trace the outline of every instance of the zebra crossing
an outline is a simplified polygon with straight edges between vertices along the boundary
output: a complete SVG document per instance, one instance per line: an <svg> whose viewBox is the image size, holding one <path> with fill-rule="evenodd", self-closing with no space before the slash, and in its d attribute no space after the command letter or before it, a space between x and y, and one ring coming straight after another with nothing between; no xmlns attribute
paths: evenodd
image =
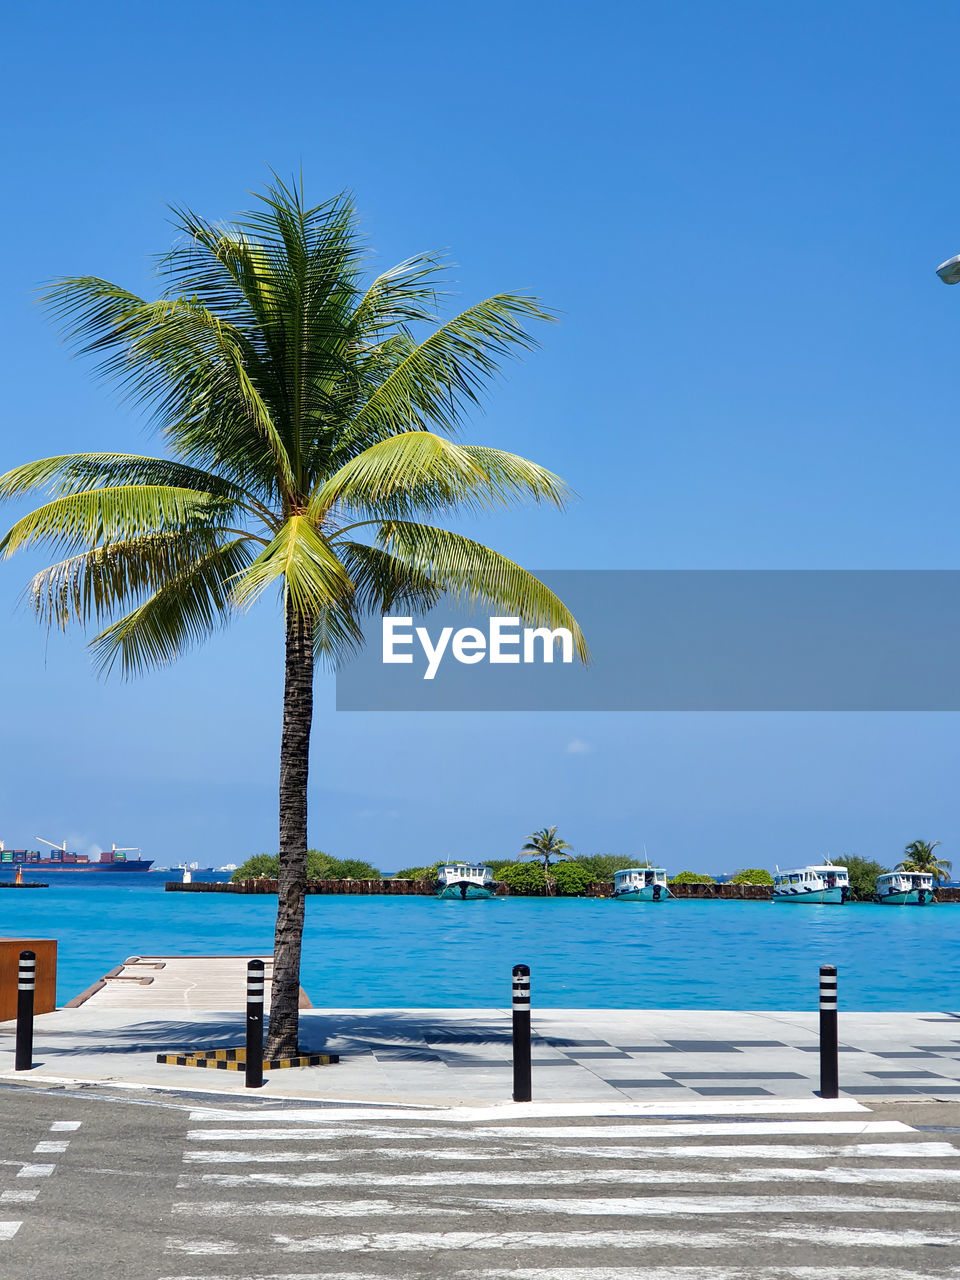
<svg viewBox="0 0 960 1280"><path fill-rule="evenodd" d="M0 1181L7 1181L4 1175L13 1177L16 1185L0 1189L0 1215L4 1215L7 1206L25 1206L33 1204L39 1197L42 1184L33 1186L41 1179L48 1178L55 1172L56 1162L49 1157L62 1155L69 1146L69 1138L58 1136L37 1141L30 1152L20 1153L34 1158L20 1159L3 1157L0 1161ZM24 1225L25 1219L0 1217L0 1244L12 1241ZM72 1133L80 1128L81 1121L61 1120L48 1125L47 1132L57 1135ZM43 1156L43 1160L36 1160L36 1156Z"/></svg>
<svg viewBox="0 0 960 1280"><path fill-rule="evenodd" d="M362 1115L346 1119L330 1109L192 1110L160 1280L383 1280L447 1280L926 1280L960 1276L960 1145L951 1132L928 1132L872 1113L818 1118L743 1110L732 1102L711 1114L486 1121Z"/></svg>

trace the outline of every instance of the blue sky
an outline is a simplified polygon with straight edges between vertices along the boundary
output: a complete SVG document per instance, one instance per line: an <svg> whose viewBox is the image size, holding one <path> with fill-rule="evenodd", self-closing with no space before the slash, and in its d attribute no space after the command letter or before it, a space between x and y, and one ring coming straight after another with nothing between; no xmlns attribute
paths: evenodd
<svg viewBox="0 0 960 1280"><path fill-rule="evenodd" d="M500 289L532 289L564 314L538 354L511 370L467 435L526 454L566 476L581 498L568 514L510 513L468 528L533 568L954 568L958 566L956 350L960 292L939 285L932 268L960 248L956 49L960 12L953 4L582 3L386 4L302 4L23 6L6 17L5 296L0 318L7 360L1 466L76 448L149 449L145 422L61 348L30 294L49 275L96 274L148 291L151 256L169 245L166 202L183 202L217 220L245 207L270 166L285 174L300 168L317 200L351 187L382 265L424 249L450 247L466 302ZM723 870L856 851L889 861L912 838L942 839L945 857L958 856L956 715L337 715L327 677L320 680L311 795L311 843L389 868L459 853L507 857L533 827L555 822L580 852L648 850L672 868ZM281 643L278 617L266 606L173 668L131 685L95 680L80 636L46 638L16 602L32 563L20 558L0 567L0 616L4 646L0 840L34 848L36 833L80 848L137 844L162 864L188 857L220 863L274 847Z"/></svg>

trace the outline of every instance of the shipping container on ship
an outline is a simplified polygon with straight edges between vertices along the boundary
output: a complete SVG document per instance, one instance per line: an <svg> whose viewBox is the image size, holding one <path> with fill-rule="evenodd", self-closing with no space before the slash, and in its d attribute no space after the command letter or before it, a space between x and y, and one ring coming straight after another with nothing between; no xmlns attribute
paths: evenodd
<svg viewBox="0 0 960 1280"><path fill-rule="evenodd" d="M0 841L0 871L15 871L18 867L24 872L63 873L92 872L98 873L135 872L148 872L154 861L141 859L139 848L119 848L114 844L110 850L101 851L97 860L90 859L89 855L68 851L65 840L60 847L37 836L40 842L49 845L52 851L49 855L36 850L16 849L6 849L4 843ZM136 859L127 859L127 853L137 853Z"/></svg>

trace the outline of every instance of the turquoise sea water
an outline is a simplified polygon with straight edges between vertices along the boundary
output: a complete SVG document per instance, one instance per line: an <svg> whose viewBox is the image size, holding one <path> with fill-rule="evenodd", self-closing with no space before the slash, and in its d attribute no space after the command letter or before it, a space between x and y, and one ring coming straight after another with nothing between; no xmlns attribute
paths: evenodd
<svg viewBox="0 0 960 1280"><path fill-rule="evenodd" d="M841 1007L863 1010L960 1010L960 905L907 908L676 901L661 905L570 899L499 899L466 903L415 897L309 896L302 982L315 1006L491 1007L508 1005L512 964L530 963L536 1003L546 1007L686 1008L791 1010L815 1007L818 965L832 962L840 968ZM68 1000L131 954L247 953L271 949L276 898L164 893L164 873L125 878L102 877L80 884L65 878L45 890L0 891L0 936L53 937L59 941L59 1000Z"/></svg>

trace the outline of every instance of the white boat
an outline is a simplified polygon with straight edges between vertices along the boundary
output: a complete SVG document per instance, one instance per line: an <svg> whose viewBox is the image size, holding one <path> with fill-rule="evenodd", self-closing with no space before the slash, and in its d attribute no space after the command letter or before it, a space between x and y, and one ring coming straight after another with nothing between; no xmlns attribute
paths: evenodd
<svg viewBox="0 0 960 1280"><path fill-rule="evenodd" d="M875 900L879 903L889 905L925 905L935 902L935 887L933 873L896 871L877 877Z"/></svg>
<svg viewBox="0 0 960 1280"><path fill-rule="evenodd" d="M492 869L487 865L459 862L441 865L438 869L436 888L437 896L441 898L454 898L463 900L493 897L497 886Z"/></svg>
<svg viewBox="0 0 960 1280"><path fill-rule="evenodd" d="M816 903L821 904L844 904L849 898L849 880L847 868L826 863L818 866L809 866L783 871L777 868L774 878L773 901Z"/></svg>
<svg viewBox="0 0 960 1280"><path fill-rule="evenodd" d="M664 868L631 868L615 872L613 898L628 901L650 901L654 902L665 901L672 896L667 885L667 874Z"/></svg>

